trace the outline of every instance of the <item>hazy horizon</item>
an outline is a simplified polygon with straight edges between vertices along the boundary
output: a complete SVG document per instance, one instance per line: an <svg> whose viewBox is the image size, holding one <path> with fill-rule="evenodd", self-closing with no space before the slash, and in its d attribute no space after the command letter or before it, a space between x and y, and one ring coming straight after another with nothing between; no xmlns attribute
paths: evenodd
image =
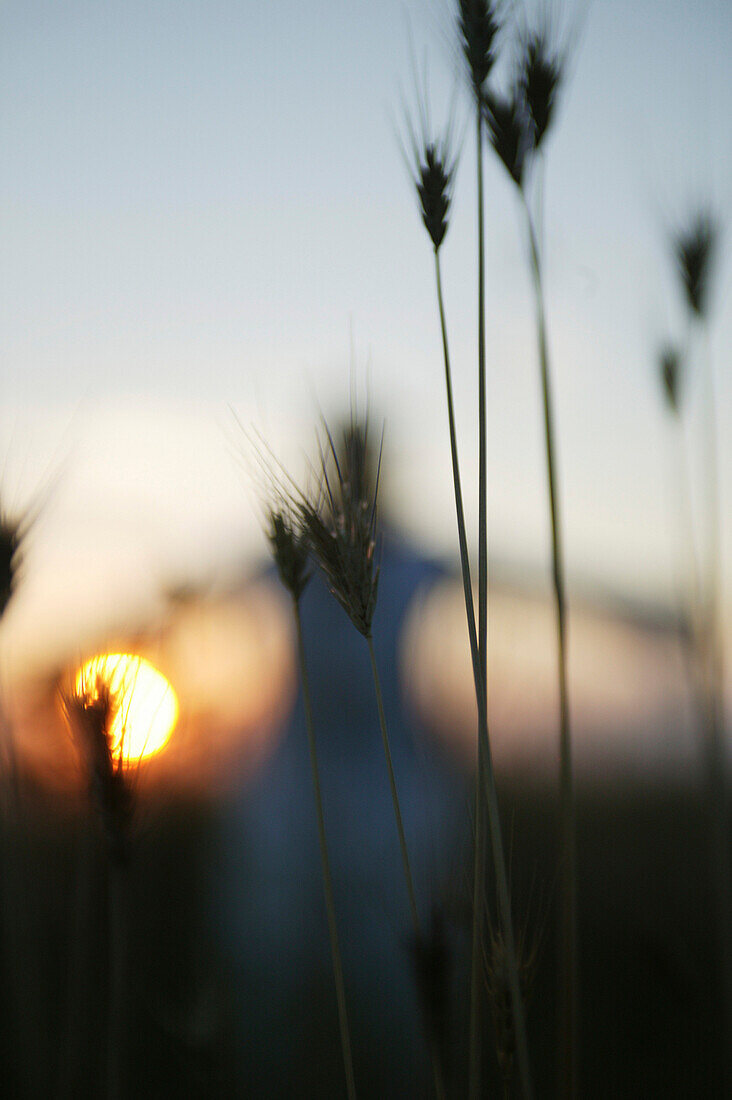
<svg viewBox="0 0 732 1100"><path fill-rule="evenodd" d="M189 3L8 3L1 14L0 133L6 153L0 171L5 264L0 310L5 352L1 424L5 507L18 509L54 483L33 537L17 609L47 606L54 586L63 592L54 614L134 602L166 584L224 575L262 545L256 509L236 451L246 448L230 409L296 467L311 446L319 404L329 413L347 404L352 379L387 423L388 482L395 511L431 551L456 555L440 349L430 252L397 141L404 100L413 103L413 59L428 58L432 114L439 125L454 91L457 67L449 41L449 5L392 2L265 6ZM672 598L679 569L671 430L658 383L656 358L660 341L686 335L667 237L702 202L710 202L725 227L712 304L709 346L716 376L724 548L732 535L732 440L725 429L732 415L730 268L727 255L732 166L729 102L732 11L724 2L671 2L605 3L558 5L565 34L577 32L545 165L545 236L550 334L559 438L559 473L569 576L655 601ZM549 539L532 303L514 194L491 157L486 160L490 523L493 555L548 570ZM443 263L467 497L475 494L475 265L472 143L465 139ZM698 378L689 386L692 456L699 442ZM726 604L732 592L731 556L724 550Z"/></svg>

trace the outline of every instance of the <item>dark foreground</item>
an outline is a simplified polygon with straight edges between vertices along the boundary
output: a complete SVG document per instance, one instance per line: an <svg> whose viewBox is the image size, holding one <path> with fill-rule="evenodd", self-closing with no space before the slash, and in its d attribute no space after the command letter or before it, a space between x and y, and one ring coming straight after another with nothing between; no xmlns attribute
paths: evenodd
<svg viewBox="0 0 732 1100"><path fill-rule="evenodd" d="M281 934L254 926L256 905L238 926L230 918L231 862L224 846L226 808L198 803L143 808L136 845L123 876L124 972L118 1046L121 1053L119 1095L141 1097L187 1096L324 1097L345 1096L326 930L316 859L291 886ZM703 817L697 797L687 789L642 785L637 781L584 792L579 805L581 954L582 1095L594 1097L721 1097L721 1024ZM28 792L24 825L5 826L2 848L2 993L0 1095L21 1098L105 1095L107 956L107 882L102 848L80 816ZM430 1096L429 1064L409 969L409 942L400 907L387 896L343 897L343 946L359 1096L384 1098ZM542 938L527 1021L537 1097L554 1096L554 811L546 794L517 786L501 791L511 856L516 919ZM444 931L448 965L443 1033L451 1097L465 1096L469 926L467 838L456 849L452 872L429 883L430 906ZM485 1096L500 1095L489 1010L485 1014ZM239 867L241 897L257 897L259 872L244 850ZM382 943L369 944L357 915L375 906Z"/></svg>

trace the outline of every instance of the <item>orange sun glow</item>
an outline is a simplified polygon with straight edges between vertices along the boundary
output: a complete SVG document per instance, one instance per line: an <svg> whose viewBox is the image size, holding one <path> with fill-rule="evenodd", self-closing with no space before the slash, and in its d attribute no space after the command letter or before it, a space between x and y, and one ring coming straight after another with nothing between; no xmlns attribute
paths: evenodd
<svg viewBox="0 0 732 1100"><path fill-rule="evenodd" d="M94 695L99 680L108 688L114 704L113 715L109 732L112 756L126 764L134 764L161 751L169 741L178 717L178 700L168 680L144 658L132 654L112 653L93 656L76 673L75 690L78 695Z"/></svg>

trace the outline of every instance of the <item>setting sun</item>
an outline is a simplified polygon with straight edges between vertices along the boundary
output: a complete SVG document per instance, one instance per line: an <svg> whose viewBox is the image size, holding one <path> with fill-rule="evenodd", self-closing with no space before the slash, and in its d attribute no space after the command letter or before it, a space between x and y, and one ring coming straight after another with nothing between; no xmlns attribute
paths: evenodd
<svg viewBox="0 0 732 1100"><path fill-rule="evenodd" d="M108 688L114 703L114 712L109 732L112 755L126 764L132 764L158 753L168 743L178 717L178 700L170 684L165 677L143 658L132 654L113 653L98 655L85 662L76 674L75 689L78 695L93 693L100 679Z"/></svg>

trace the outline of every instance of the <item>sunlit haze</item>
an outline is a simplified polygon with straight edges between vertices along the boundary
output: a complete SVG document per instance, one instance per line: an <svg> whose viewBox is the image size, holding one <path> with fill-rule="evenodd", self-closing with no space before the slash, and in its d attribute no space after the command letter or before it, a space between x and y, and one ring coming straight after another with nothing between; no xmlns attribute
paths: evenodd
<svg viewBox="0 0 732 1100"><path fill-rule="evenodd" d="M430 548L456 559L440 347L430 252L398 145L404 105L414 103L413 59L427 65L433 116L445 118L457 75L447 4L410 2L242 4L232 1L5 3L0 14L0 92L3 380L0 419L1 489L9 507L42 505L26 553L24 580L3 627L14 660L41 647L79 645L102 623L134 618L167 585L232 578L262 547L243 437L231 411L301 470L319 407L332 414L348 401L352 380L387 423L383 489L395 515ZM657 379L657 346L668 336L685 340L686 327L669 248L670 231L704 200L729 224L732 196L732 117L729 112L732 9L725 0L601 0L558 4L571 48L569 74L545 160L545 249L559 444L559 477L569 578L645 599L668 600L678 583L677 507L670 464L674 449ZM549 542L532 303L514 195L495 162L486 160L490 541L494 559L548 575ZM473 153L466 139L456 182L453 219L442 253L467 501L475 499L475 297ZM724 545L732 538L732 435L723 429L732 415L730 268L724 247L713 291L709 345L717 386ZM698 447L698 385L690 380L689 450L693 469Z"/></svg>
<svg viewBox="0 0 732 1100"><path fill-rule="evenodd" d="M126 765L132 765L161 751L170 739L178 717L178 704L175 693L163 675L145 660L132 654L100 654L85 662L76 675L75 691L80 697L95 696L101 683L109 692L112 709L111 723L108 735L112 756Z"/></svg>
<svg viewBox="0 0 732 1100"><path fill-rule="evenodd" d="M389 1098L732 1096L732 352L732 0L2 0L0 33L0 1097Z"/></svg>

